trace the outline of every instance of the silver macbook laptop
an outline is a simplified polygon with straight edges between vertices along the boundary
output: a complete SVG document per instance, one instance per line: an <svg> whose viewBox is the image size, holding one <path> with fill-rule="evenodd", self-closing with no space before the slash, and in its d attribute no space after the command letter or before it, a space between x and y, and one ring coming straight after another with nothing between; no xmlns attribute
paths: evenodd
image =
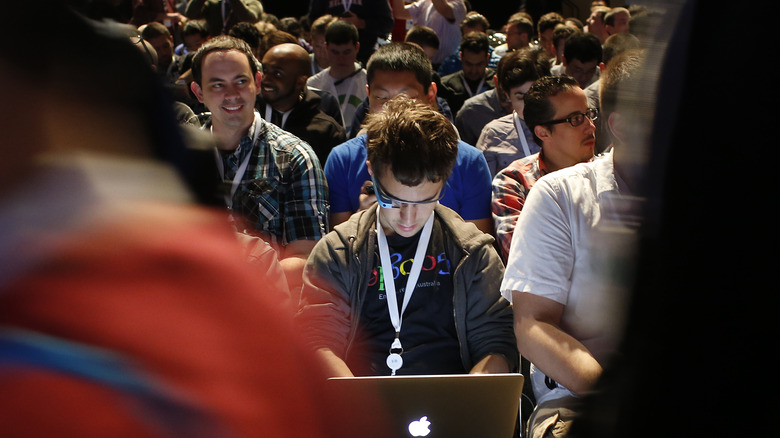
<svg viewBox="0 0 780 438"><path fill-rule="evenodd" d="M428 438L508 438L516 436L520 399L522 395L523 375L511 373L507 374L392 376L336 378L328 379L328 385L336 401L352 413L343 421L349 422L342 427L352 436L399 438L423 437Z"/></svg>

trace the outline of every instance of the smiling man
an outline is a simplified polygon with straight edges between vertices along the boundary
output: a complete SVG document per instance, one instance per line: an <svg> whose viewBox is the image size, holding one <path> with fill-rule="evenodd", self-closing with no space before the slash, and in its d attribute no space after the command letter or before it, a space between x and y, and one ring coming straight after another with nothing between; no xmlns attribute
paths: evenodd
<svg viewBox="0 0 780 438"><path fill-rule="evenodd" d="M298 44L285 43L274 46L267 50L263 58L263 75L261 81L261 98L257 99L256 108L266 121L273 123L307 142L317 154L320 164L324 164L331 148L346 141L346 134L340 123L320 110L321 99L318 94L308 89L306 83L309 76L310 69L308 52Z"/></svg>
<svg viewBox="0 0 780 438"><path fill-rule="evenodd" d="M511 309L496 291L503 274L503 266L493 246L493 239L438 202L446 192L445 184L453 169L458 153L457 134L452 124L432 106L400 95L389 101L383 111L372 113L367 120L367 163L378 202L339 225L316 245L306 265L298 320L304 336L326 365L327 373L332 376L412 374L490 373L515 371L519 360L513 345Z"/></svg>
<svg viewBox="0 0 780 438"><path fill-rule="evenodd" d="M311 249L327 230L327 188L319 161L309 145L278 127L265 121L255 110L255 103L262 77L251 49L244 41L228 36L220 36L211 39L199 49L193 60L191 89L194 94L211 112L211 119L202 126L213 134L216 144L216 163L221 177L229 191L225 195L226 206L235 213L238 231L259 235L273 244L292 291L300 285L303 266Z"/></svg>

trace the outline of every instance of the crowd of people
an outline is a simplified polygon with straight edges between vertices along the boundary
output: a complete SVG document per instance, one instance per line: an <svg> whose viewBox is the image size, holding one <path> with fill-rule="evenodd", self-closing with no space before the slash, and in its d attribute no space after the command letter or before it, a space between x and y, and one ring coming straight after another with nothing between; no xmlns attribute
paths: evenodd
<svg viewBox="0 0 780 438"><path fill-rule="evenodd" d="M655 98L643 72L653 69L662 49L652 37L654 15L644 6L592 1L586 20L547 10L536 17L518 6L504 23L491 23L465 0L370 0L342 2L315 0L297 17L277 17L259 0L134 1L109 3L50 1L39 34L19 27L19 35L51 45L49 32L66 25L75 30L38 60L3 42L0 77L18 85L4 111L12 141L30 145L6 161L2 174L3 232L0 275L0 362L3 399L0 429L23 431L37 417L41 436L70 427L82 436L256 436L347 436L322 384L326 377L389 375L523 372L529 381L525 397L535 407L519 419L518 433L535 437L565 437L620 346L628 313L630 287L646 198L644 152ZM59 99L61 112L33 105L35 100ZM44 401L67 407L43 414L35 408ZM33 11L28 2L13 2L19 16ZM88 408L103 420L84 423ZM20 186L24 170L36 178Z"/></svg>

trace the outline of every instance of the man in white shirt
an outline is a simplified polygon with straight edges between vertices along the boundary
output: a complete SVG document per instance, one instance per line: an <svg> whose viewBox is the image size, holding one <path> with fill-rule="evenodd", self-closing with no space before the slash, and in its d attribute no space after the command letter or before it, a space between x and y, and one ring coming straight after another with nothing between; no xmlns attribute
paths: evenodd
<svg viewBox="0 0 780 438"><path fill-rule="evenodd" d="M337 97L341 106L342 122L346 132L350 132L352 121L357 108L367 96L366 85L366 72L356 60L360 47L358 31L354 25L342 20L336 20L329 24L326 30L325 36L330 66L324 70L309 78L307 82L308 86L326 91Z"/></svg>
<svg viewBox="0 0 780 438"><path fill-rule="evenodd" d="M538 404L529 422L529 436L546 436L545 431L568 428L577 411L576 403L579 396L591 388L616 349L622 332L624 306L621 285L609 280L615 269L623 268L618 274L630 277L633 238L639 223L637 214L639 201L637 183L641 175L634 164L629 136L638 129L629 112L616 112L617 88L625 86L632 74L641 68L642 52L624 52L606 69L602 85L602 107L615 144L614 151L604 158L564 169L547 175L538 180L530 192L514 233L501 290L503 296L514 301L515 331L520 354L531 362L531 382Z"/></svg>

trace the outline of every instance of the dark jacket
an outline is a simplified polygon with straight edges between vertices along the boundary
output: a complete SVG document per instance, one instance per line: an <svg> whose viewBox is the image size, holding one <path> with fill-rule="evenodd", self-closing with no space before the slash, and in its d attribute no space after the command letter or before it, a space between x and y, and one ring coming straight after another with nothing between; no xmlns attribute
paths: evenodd
<svg viewBox="0 0 780 438"><path fill-rule="evenodd" d="M315 152L322 167L332 148L346 141L346 135L343 126L331 117L320 110L320 96L307 88L303 97L294 108L281 128L289 132L308 143ZM265 114L266 105L259 95L256 101L256 108L261 115Z"/></svg>
<svg viewBox="0 0 780 438"><path fill-rule="evenodd" d="M300 307L296 319L306 340L313 349L328 347L345 362L353 345L373 263L373 255L376 249L376 206L354 215L320 240L312 251L306 265ZM503 264L493 245L493 238L483 233L448 208L438 204L434 210L445 234L446 251L454 269L453 280L455 324L459 341L462 364L467 371L488 354L498 354L505 357L511 370L516 370L519 362L513 327L513 315L510 303L500 296L499 288L503 277Z"/></svg>
<svg viewBox="0 0 780 438"><path fill-rule="evenodd" d="M466 88L464 82L464 74L461 69L460 71L445 76L441 78L441 82L444 88L440 93L443 98L447 100L452 111L456 114L466 100L472 96ZM482 86L474 95L490 90L495 88L494 79L495 71L487 68Z"/></svg>

